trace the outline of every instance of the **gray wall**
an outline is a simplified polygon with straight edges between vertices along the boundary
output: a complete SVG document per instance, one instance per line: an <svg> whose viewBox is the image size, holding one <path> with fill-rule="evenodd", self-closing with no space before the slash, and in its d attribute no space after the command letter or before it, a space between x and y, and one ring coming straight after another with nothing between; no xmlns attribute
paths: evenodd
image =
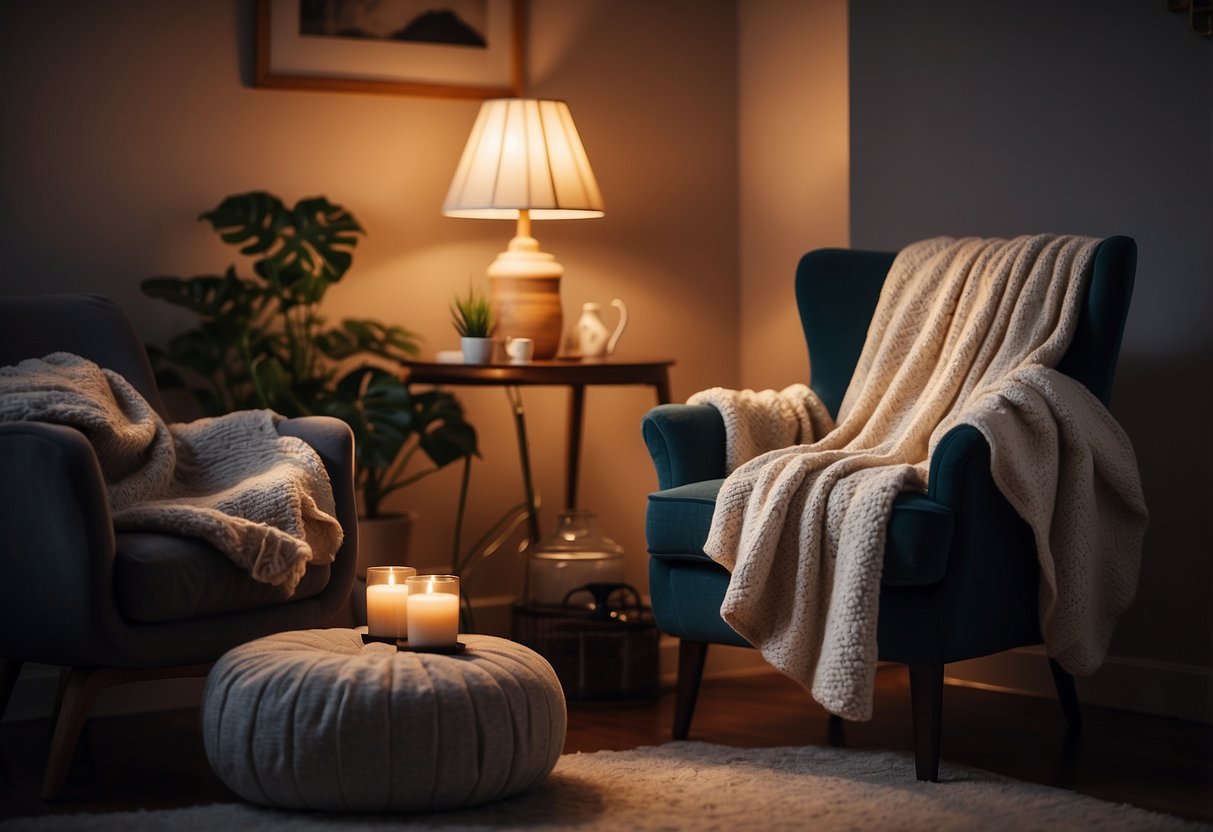
<svg viewBox="0 0 1213 832"><path fill-rule="evenodd" d="M1166 12L1163 3L1134 0L992 3L963 0L850 0L852 244L860 248L894 248L935 234L1008 236L1045 231L1134 236L1140 246L1137 283L1111 408L1134 442L1152 515L1136 604L1122 620L1111 653L1188 668L1207 683L1213 650L1213 440L1213 339L1210 325L1213 297L1213 43L1190 34L1184 17Z"/></svg>

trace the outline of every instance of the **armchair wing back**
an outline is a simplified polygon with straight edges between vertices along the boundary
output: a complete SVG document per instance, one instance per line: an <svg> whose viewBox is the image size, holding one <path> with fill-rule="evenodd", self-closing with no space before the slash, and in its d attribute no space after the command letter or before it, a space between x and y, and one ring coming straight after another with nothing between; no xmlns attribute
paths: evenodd
<svg viewBox="0 0 1213 832"><path fill-rule="evenodd" d="M864 345L868 325L875 310L886 275L895 258L895 253L824 249L811 252L803 256L796 270L795 292L798 311L812 363L810 386L831 412L836 415ZM1136 243L1128 237L1116 236L1104 240L1099 246L1077 331L1058 369L1082 383L1107 405L1133 288L1136 263Z"/></svg>
<svg viewBox="0 0 1213 832"><path fill-rule="evenodd" d="M1041 642L1037 603L1039 573L1032 533L999 492L990 474L990 448L976 427L960 425L939 440L931 460L927 495L904 493L897 498L887 529L879 607L878 640L880 660L906 663L910 668L918 778L934 780L938 774L940 714L944 664ZM661 488L649 496L646 518L652 604L659 628L681 640L674 737L682 740L688 733L709 643L749 646L719 615L730 575L703 553L719 489L725 476L724 427L718 411L707 406L663 405L647 413L642 430ZM810 252L801 259L796 272L795 295L811 359L811 387L835 416L856 366L894 253L830 249ZM1083 383L1107 405L1136 270L1136 243L1119 235L1101 241L1093 260L1077 331L1058 369ZM1050 663L1068 722L1076 730L1081 719L1071 677L1054 662Z"/></svg>
<svg viewBox="0 0 1213 832"><path fill-rule="evenodd" d="M79 355L116 372L129 382L163 418L166 413L147 354L132 324L120 308L107 298L95 295L66 294L10 297L0 301L0 366L12 365L22 360L61 351Z"/></svg>

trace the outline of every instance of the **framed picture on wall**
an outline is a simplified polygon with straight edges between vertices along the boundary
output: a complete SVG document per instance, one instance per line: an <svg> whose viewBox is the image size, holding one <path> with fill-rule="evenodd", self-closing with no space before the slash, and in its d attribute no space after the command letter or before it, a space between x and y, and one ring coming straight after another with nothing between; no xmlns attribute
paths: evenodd
<svg viewBox="0 0 1213 832"><path fill-rule="evenodd" d="M255 85L262 88L366 92L475 98L520 96L523 84L525 0L257 0Z"/></svg>

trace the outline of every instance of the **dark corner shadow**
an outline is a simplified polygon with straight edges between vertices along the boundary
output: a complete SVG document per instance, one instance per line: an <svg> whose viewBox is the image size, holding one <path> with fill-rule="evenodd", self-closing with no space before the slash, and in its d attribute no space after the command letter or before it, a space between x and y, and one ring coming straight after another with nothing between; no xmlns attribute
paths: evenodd
<svg viewBox="0 0 1213 832"><path fill-rule="evenodd" d="M1133 442L1147 503L1152 515L1146 539L1142 570L1183 568L1207 557L1191 542L1200 538L1202 525L1207 522L1207 484L1208 462L1213 444L1207 429L1208 416L1213 407L1213 343L1195 344L1190 351L1153 356L1121 354L1109 409ZM1126 622L1141 613L1141 597L1130 610Z"/></svg>

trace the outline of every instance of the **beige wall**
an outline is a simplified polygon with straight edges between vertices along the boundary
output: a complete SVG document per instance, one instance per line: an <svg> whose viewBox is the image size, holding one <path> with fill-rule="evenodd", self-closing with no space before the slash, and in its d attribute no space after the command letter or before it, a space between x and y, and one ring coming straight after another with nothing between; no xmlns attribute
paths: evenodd
<svg viewBox="0 0 1213 832"><path fill-rule="evenodd" d="M111 295L129 311L144 338L158 342L187 325L185 316L139 295L138 282L149 275L217 272L233 255L196 217L234 191L268 189L289 201L319 193L351 209L369 232L356 251L354 267L326 304L331 315L371 316L416 329L432 351L458 345L446 311L451 295L482 272L513 232L509 223L444 219L439 208L479 103L459 100L252 89L252 2L165 3L159 0L90 2L6 3L0 42L0 247L4 253L0 293L87 291ZM623 356L676 358L672 384L677 398L713 383L736 383L736 12L732 0L531 0L527 94L568 99L604 194L608 214L601 220L536 224L537 237L567 266L563 290L566 324L575 320L582 301L624 298L632 321L618 351ZM656 485L637 427L654 398L645 388L599 389L589 391L581 503L600 512L604 529L627 547L629 580L645 586L644 497ZM521 496L516 451L505 398L498 389L461 395L479 431L485 460L476 466L468 533L474 537ZM525 393L546 529L563 497L564 392L546 388ZM409 489L396 506L420 512L413 557L425 564L441 564L448 555L458 475L453 468ZM520 591L522 572L509 562L470 589L481 596Z"/></svg>
<svg viewBox="0 0 1213 832"><path fill-rule="evenodd" d="M778 388L809 380L809 362L793 296L794 271L801 254L819 247L846 247L849 242L849 148L847 60L847 10L845 0L747 0L739 4L740 253L742 337L740 354L742 385L753 389Z"/></svg>

